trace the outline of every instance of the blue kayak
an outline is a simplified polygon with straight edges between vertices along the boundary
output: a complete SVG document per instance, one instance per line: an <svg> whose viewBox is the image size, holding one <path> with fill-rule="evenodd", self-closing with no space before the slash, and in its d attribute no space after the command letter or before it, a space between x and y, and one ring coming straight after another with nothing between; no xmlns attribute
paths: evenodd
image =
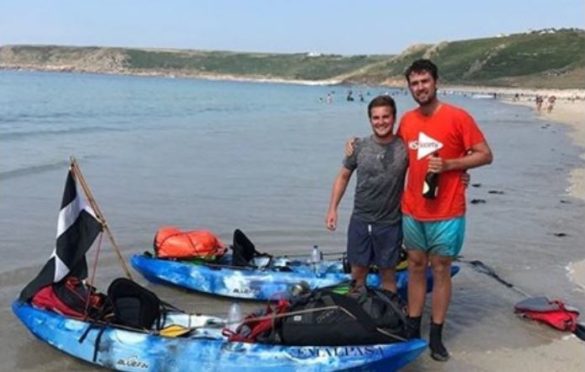
<svg viewBox="0 0 585 372"><path fill-rule="evenodd" d="M426 349L426 341L415 339L398 343L361 346L290 346L271 344L229 342L220 334L225 321L220 318L179 313L168 315L164 324L175 324L195 329L186 337L165 337L153 332L145 332L119 328L109 325L92 325L87 322L66 317L54 312L38 309L24 302L15 301L12 306L13 312L34 336L67 354L98 366L121 371L238 371L322 371L345 370L392 371L401 368L418 357Z"/></svg>
<svg viewBox="0 0 585 372"><path fill-rule="evenodd" d="M131 259L132 266L148 280L154 282L178 287L207 294L246 299L261 300L276 300L290 297L294 286L301 282L305 282L312 289L337 285L350 280L350 275L344 272L342 261L338 260L322 261L317 268L301 260L290 260L283 257L271 259L271 264L263 268L235 267L228 265L231 261L230 255L223 256L220 261L211 264L200 262L179 261L156 258L148 255L133 255ZM399 294L406 299L408 276L407 270L397 272L396 280ZM367 281L368 286L377 287L381 284L378 274L368 274ZM432 288L432 276L429 268L427 275L427 288L429 292ZM459 270L459 266L452 266L451 275L455 275Z"/></svg>

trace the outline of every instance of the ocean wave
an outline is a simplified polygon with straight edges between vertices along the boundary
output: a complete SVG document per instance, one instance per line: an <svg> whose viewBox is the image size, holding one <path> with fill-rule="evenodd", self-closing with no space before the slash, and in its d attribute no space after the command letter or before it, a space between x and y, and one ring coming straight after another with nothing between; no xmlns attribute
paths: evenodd
<svg viewBox="0 0 585 372"><path fill-rule="evenodd" d="M26 139L36 137L54 136L82 134L102 132L115 131L123 131L120 129L107 127L97 126L91 126L89 127L69 128L65 129L49 130L43 130L24 132L20 131L8 132L4 132L0 138L2 140L18 140L26 138Z"/></svg>
<svg viewBox="0 0 585 372"><path fill-rule="evenodd" d="M9 179L31 175L50 171L58 169L63 169L67 168L69 164L69 160L64 160L51 163L42 164L29 166L8 171L0 172L0 180L4 180Z"/></svg>
<svg viewBox="0 0 585 372"><path fill-rule="evenodd" d="M80 117L81 115L77 113L67 112L40 113L39 113L20 113L16 115L10 115L0 116L0 123L18 122L27 121L42 121L44 122L56 120L60 120L64 118L76 117Z"/></svg>

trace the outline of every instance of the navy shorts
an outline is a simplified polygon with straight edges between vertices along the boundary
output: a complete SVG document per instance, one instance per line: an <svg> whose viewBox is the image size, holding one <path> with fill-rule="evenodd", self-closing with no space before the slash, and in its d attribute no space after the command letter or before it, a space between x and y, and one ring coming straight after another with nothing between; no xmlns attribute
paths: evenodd
<svg viewBox="0 0 585 372"><path fill-rule="evenodd" d="M348 260L351 265L357 266L368 267L375 264L378 268L394 268L398 264L403 235L401 221L395 224L373 223L367 223L353 217L351 218L348 229L347 252Z"/></svg>

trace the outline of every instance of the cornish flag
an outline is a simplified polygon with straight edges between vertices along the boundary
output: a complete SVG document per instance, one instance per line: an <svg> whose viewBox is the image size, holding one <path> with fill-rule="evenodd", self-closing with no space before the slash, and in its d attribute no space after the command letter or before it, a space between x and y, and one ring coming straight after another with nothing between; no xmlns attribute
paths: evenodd
<svg viewBox="0 0 585 372"><path fill-rule="evenodd" d="M68 275L75 276L82 279L87 278L87 264L85 255L102 229L102 225L98 220L92 208L88 205L83 197L83 193L79 192L73 172L70 167L67 178L60 212L58 217L56 247L48 261L34 280L29 283L20 294L20 299L26 301L33 297L41 288L54 282L58 282Z"/></svg>

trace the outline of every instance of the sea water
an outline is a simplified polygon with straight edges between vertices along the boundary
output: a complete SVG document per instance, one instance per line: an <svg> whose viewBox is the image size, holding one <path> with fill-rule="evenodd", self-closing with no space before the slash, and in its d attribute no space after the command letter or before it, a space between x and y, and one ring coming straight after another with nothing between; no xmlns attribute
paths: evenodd
<svg viewBox="0 0 585 372"><path fill-rule="evenodd" d="M54 248L57 218L70 156L76 157L124 257L151 249L153 237L158 227L172 225L185 229L210 229L230 245L234 228L241 228L262 252L307 256L307 247L318 244L325 253L345 250L345 233L352 207L353 183L349 186L339 211L338 231L327 232L324 221L333 181L341 166L344 141L352 135L365 136L371 132L367 119L367 102L377 94L389 93L396 99L399 114L416 105L405 91L376 87L313 86L146 77L2 71L0 77L0 284L2 345L0 370L33 370L92 369L32 338L11 314L8 306L25 284L35 276ZM538 120L528 108L506 105L494 100L477 100L450 94L439 98L467 109L477 119L495 154L493 165L472 171L468 199L479 201L468 206L467 236L462 254L468 259L481 259L503 277L529 293L565 298L569 302L585 310L585 301L566 279L566 263L583 258L582 203L566 195L568 171L582 164L563 127ZM556 333L521 322L512 315L511 307L520 297L491 278L465 266L454 280L454 295L445 332L451 351L459 352L535 345L556 337ZM225 314L230 302L149 284L158 294L190 311ZM97 281L103 286L122 273L110 243L105 239L101 247ZM439 367L424 357L412 365L413 370ZM348 90L363 92L366 102L344 100ZM446 370L457 370L458 364L451 362ZM92 250L87 260L92 264L95 256ZM244 303L246 311L257 306ZM328 104L327 93L334 99Z"/></svg>

